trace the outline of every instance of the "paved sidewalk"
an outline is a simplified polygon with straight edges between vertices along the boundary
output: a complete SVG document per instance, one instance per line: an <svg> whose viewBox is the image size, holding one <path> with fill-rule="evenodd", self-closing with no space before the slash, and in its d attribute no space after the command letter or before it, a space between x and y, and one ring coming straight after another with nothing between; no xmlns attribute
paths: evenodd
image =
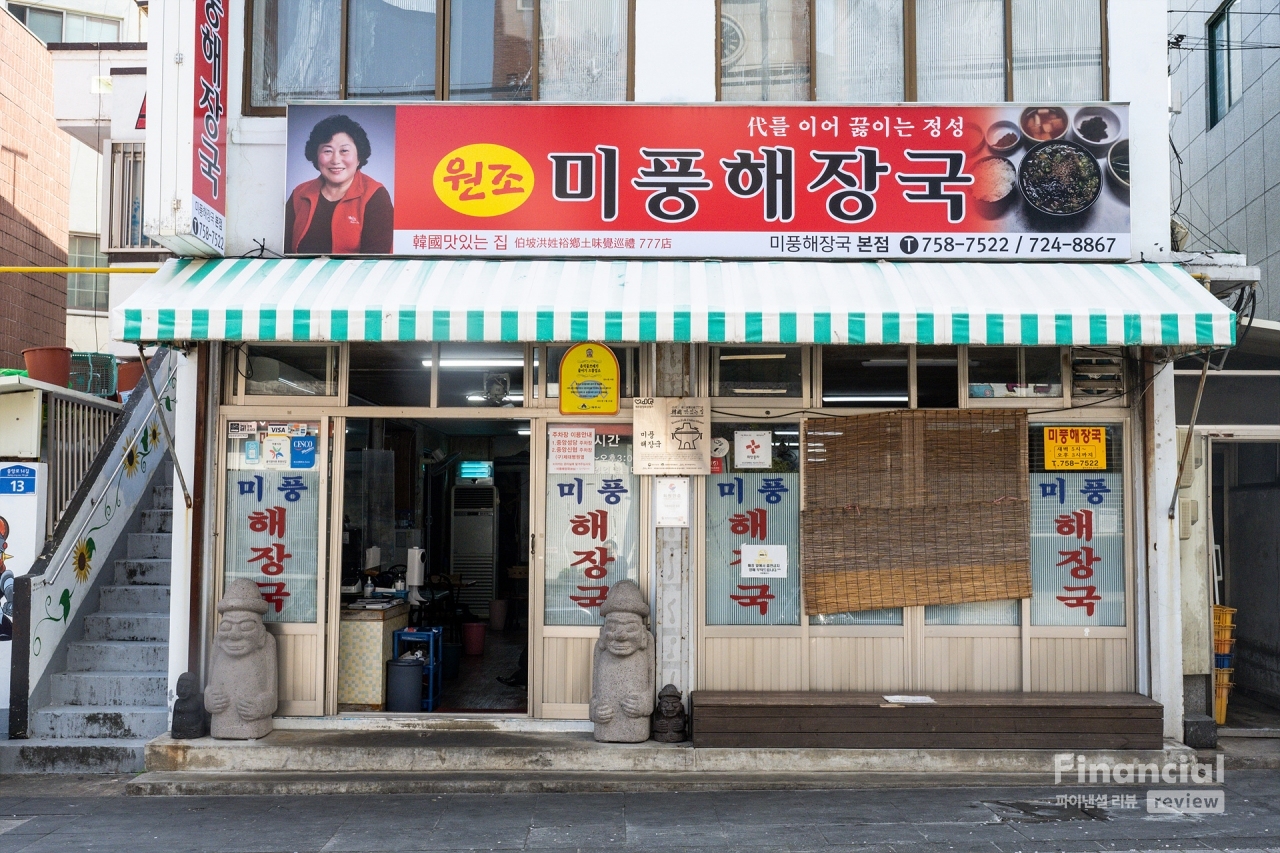
<svg viewBox="0 0 1280 853"><path fill-rule="evenodd" d="M1224 815L1150 815L1145 808L1145 786L975 787L706 793L251 797L125 797L123 778L25 776L0 779L0 853L50 853L116 851L123 853L353 853L360 851L569 850L594 851L876 851L1150 851L1176 849L1280 851L1280 771L1241 771L1227 774ZM1058 794L1137 794L1137 809L1059 807Z"/></svg>

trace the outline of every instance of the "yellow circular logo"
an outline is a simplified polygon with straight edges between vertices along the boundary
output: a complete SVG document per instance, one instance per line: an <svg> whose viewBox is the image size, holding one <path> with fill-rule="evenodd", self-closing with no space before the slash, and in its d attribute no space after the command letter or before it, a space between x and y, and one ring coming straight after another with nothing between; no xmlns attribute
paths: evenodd
<svg viewBox="0 0 1280 853"><path fill-rule="evenodd" d="M534 183L533 169L525 158L511 148L489 143L478 143L460 147L446 154L435 167L433 178L434 191L445 205L462 214L479 217L494 217L510 212L521 206L532 194Z"/></svg>

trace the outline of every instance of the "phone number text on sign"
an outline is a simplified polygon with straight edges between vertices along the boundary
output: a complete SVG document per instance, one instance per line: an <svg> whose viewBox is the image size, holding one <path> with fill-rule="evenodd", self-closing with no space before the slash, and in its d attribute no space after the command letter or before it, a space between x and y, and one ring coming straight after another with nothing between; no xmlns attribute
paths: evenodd
<svg viewBox="0 0 1280 853"><path fill-rule="evenodd" d="M1045 469L1050 470L1106 470L1106 429L1102 427L1057 427L1044 427Z"/></svg>

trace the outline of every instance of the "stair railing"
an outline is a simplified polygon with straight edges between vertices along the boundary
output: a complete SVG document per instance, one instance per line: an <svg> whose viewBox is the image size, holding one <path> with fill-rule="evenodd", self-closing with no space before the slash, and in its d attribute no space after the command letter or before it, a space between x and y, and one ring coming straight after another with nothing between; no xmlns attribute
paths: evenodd
<svg viewBox="0 0 1280 853"><path fill-rule="evenodd" d="M15 579L9 721L10 738L28 737L31 704L72 625L78 625L83 603L104 568L112 566L112 557L127 537L128 524L150 488L161 459L169 449L162 438L161 418L172 431L176 394L177 361L163 349L147 364L160 399L154 399L150 393L133 393L115 423L29 573Z"/></svg>

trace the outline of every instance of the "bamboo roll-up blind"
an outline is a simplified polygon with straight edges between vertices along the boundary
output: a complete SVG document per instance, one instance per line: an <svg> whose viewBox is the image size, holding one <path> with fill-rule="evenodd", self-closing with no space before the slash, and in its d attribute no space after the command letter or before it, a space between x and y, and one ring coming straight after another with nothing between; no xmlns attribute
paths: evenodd
<svg viewBox="0 0 1280 853"><path fill-rule="evenodd" d="M1026 412L1021 410L946 411L920 409L807 422L805 438L805 508L802 514L802 572L806 610L811 615L886 608L1024 598L1031 594Z"/></svg>

